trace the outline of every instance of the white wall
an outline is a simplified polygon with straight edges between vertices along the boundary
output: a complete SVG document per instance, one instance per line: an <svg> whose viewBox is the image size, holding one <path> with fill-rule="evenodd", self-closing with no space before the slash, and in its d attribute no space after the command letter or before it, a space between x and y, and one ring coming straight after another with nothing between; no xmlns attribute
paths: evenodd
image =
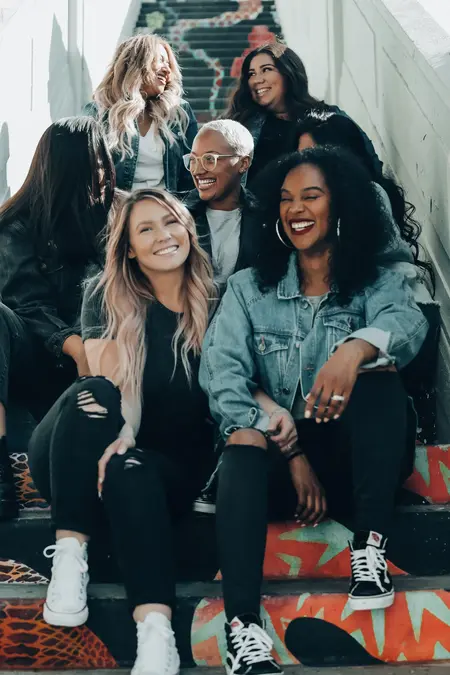
<svg viewBox="0 0 450 675"><path fill-rule="evenodd" d="M440 401L440 433L447 443L450 439L450 170L450 10L448 0L277 0L277 9L287 42L304 60L310 80L312 93L340 106L361 125L372 139L381 158L392 168L407 191L408 198L417 208L417 217L423 225L423 240L437 273L437 296L442 304L443 332L439 373Z"/></svg>
<svg viewBox="0 0 450 675"><path fill-rule="evenodd" d="M61 117L80 113L83 104L89 100L94 86L99 82L117 44L123 38L132 34L140 5L140 0L21 0L20 5L0 30L0 204L8 194L17 190L26 175L37 141L47 126Z"/></svg>

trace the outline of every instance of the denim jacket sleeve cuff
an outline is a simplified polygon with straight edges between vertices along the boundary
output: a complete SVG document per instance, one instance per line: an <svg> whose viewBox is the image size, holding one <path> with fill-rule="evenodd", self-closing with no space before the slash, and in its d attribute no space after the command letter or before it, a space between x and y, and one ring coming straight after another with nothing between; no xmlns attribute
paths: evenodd
<svg viewBox="0 0 450 675"><path fill-rule="evenodd" d="M62 348L64 343L66 339L72 335L80 335L80 331L75 327L71 327L52 334L45 342L45 347L51 352L59 359L62 355Z"/></svg>
<svg viewBox="0 0 450 675"><path fill-rule="evenodd" d="M345 338L335 343L331 350L331 355L335 352L339 346L353 339L361 339L372 345L379 350L377 359L361 366L364 369L372 369L391 365L395 363L395 359L388 351L391 334L389 331L385 331L375 327L365 327L354 332Z"/></svg>
<svg viewBox="0 0 450 675"><path fill-rule="evenodd" d="M247 419L242 423L236 423L232 425L228 425L224 419L222 426L222 433L225 438L231 435L235 430L246 428L253 428L265 434L268 428L270 420L269 416L261 409L253 406L248 413Z"/></svg>

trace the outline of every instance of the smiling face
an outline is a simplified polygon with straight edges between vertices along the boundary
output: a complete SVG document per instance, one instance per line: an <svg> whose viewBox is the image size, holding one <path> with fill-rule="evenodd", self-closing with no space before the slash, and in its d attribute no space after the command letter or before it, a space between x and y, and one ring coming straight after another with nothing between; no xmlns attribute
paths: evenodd
<svg viewBox="0 0 450 675"><path fill-rule="evenodd" d="M141 89L142 93L147 97L155 97L163 93L170 79L171 70L168 52L163 44L159 44L157 48L156 56L148 66L148 72L149 74L147 80L143 82Z"/></svg>
<svg viewBox="0 0 450 675"><path fill-rule="evenodd" d="M285 233L295 248L299 251L308 251L319 250L324 244L330 229L330 210L331 200L330 193L320 169L306 163L290 171L285 178L281 191L280 212L280 217Z"/></svg>
<svg viewBox="0 0 450 675"><path fill-rule="evenodd" d="M232 202L238 198L241 188L241 179L250 162L248 157L239 157L233 156L235 152L221 133L214 130L206 130L197 135L193 143L191 155L197 158L213 153L221 155L233 155L229 157L222 157L217 159L216 168L206 170L199 160L191 172L201 200L208 202L212 205L225 205L227 201Z"/></svg>
<svg viewBox="0 0 450 675"><path fill-rule="evenodd" d="M170 211L167 207L153 199L149 198L136 203L132 209L129 220L129 258L136 259L141 270L147 276L151 276L151 272L170 272L184 265L190 251L190 241L188 231Z"/></svg>
<svg viewBox="0 0 450 675"><path fill-rule="evenodd" d="M275 113L281 113L285 112L285 98L286 90L284 78L277 68L273 58L269 54L261 53L254 57L251 62L248 75L248 83L253 100L259 105L268 109Z"/></svg>

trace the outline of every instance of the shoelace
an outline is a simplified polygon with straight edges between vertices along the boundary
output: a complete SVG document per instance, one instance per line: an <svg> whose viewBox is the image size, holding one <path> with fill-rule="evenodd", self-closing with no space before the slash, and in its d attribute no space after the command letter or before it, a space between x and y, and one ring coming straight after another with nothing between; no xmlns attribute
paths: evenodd
<svg viewBox="0 0 450 675"><path fill-rule="evenodd" d="M68 551L56 543L48 546L44 549L43 554L47 559L51 559L60 556ZM84 573L88 571L88 565L84 558L81 555L71 551L71 553L80 565L80 571Z"/></svg>
<svg viewBox="0 0 450 675"><path fill-rule="evenodd" d="M169 644L170 639L174 637L174 631L167 627L153 624L149 622L144 621L142 622L138 622L137 626L138 634L138 640L145 641L149 635L149 633L156 632L162 637L166 640L166 644ZM170 669L175 656L173 649L169 649L170 662L167 658L166 663L166 670Z"/></svg>
<svg viewBox="0 0 450 675"><path fill-rule="evenodd" d="M240 629L235 635L232 635L232 643L236 651L235 665L239 667L239 661L243 661L248 665L263 662L271 659L271 652L273 645L271 638L256 624L250 624ZM235 666L232 667L231 674L234 673Z"/></svg>
<svg viewBox="0 0 450 675"><path fill-rule="evenodd" d="M366 546L366 549L356 550L351 552L352 569L354 578L356 582L375 582L381 591L386 591L381 583L378 571L387 572L387 564L384 557L385 549L378 549L372 546Z"/></svg>

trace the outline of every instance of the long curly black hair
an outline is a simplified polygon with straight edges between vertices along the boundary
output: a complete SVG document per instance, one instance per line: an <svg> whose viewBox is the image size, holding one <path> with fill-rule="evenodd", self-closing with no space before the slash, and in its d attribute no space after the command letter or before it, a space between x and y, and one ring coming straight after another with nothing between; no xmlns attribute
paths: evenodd
<svg viewBox="0 0 450 675"><path fill-rule="evenodd" d="M360 129L352 119L344 115L318 108L310 110L303 118L298 120L296 131L297 142L303 134L309 134L317 145L331 145L346 148L357 156L369 172L372 180L380 185L388 195L391 205L394 219L400 230L401 237L411 247L415 264L427 273L434 290L435 278L434 271L430 263L419 259L420 247L418 240L421 233L421 226L414 218L415 206L405 199L405 191L392 177L383 173L375 163L369 153Z"/></svg>
<svg viewBox="0 0 450 675"><path fill-rule="evenodd" d="M392 233L392 226L373 184L369 172L354 155L344 149L328 146L320 146L287 155L271 163L265 170L267 176L265 198L261 205L265 214L265 221L256 244L255 268L260 289L263 293L273 287L285 276L293 249L281 243L276 231L276 224L279 217L281 188L287 175L296 168L305 165L312 165L321 172L331 195L329 240L331 253L330 258L329 283L337 292L341 303L346 304L353 295L361 292L378 278L377 258L389 243ZM290 244L280 221L279 230L286 243ZM298 271L300 286L302 285L302 271L299 264Z"/></svg>

